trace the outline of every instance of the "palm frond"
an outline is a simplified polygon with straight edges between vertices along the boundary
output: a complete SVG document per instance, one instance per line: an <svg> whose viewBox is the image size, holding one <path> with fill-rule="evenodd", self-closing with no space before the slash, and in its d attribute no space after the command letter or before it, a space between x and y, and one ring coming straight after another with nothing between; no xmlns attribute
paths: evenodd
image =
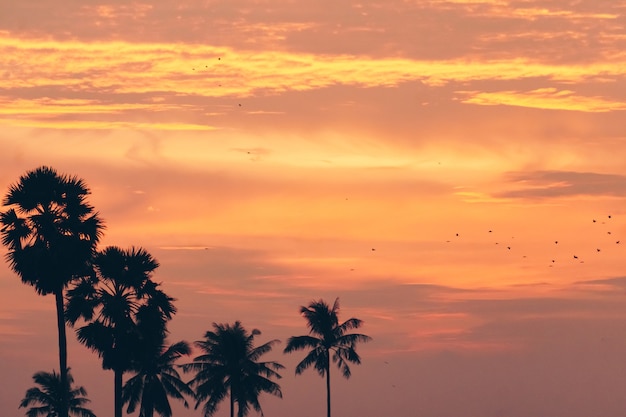
<svg viewBox="0 0 626 417"><path fill-rule="evenodd" d="M140 402L141 397L144 387L144 379L142 375L138 374L127 380L122 389L122 403L124 404L128 403L127 412L130 414L134 412L137 406Z"/></svg>
<svg viewBox="0 0 626 417"><path fill-rule="evenodd" d="M263 355L271 351L274 345L279 344L281 340L275 339L265 343L262 345L252 349L248 355L248 359L252 361L256 360Z"/></svg>
<svg viewBox="0 0 626 417"><path fill-rule="evenodd" d="M356 329L362 326L363 322L362 320L355 318L350 318L338 326L336 327L339 329L340 333L341 334L345 333L345 331Z"/></svg>
<svg viewBox="0 0 626 417"><path fill-rule="evenodd" d="M337 346L353 346L359 342L366 343L371 341L372 339L371 337L363 334L344 334L337 338L336 343Z"/></svg>
<svg viewBox="0 0 626 417"><path fill-rule="evenodd" d="M296 375L303 373L303 371L307 369L313 364L315 368L321 376L324 376L326 372L326 364L328 359L325 350L319 349L314 349L309 352L296 367L295 371Z"/></svg>
<svg viewBox="0 0 626 417"><path fill-rule="evenodd" d="M315 348L323 344L323 340L312 336L305 335L303 336L293 336L288 339L286 346L283 352L286 353L290 353L294 351L310 348L314 349Z"/></svg>

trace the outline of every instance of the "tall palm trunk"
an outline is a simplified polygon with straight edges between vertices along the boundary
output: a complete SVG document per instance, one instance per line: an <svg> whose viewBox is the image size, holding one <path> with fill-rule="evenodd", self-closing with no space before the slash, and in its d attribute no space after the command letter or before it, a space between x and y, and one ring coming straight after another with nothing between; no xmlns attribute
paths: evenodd
<svg viewBox="0 0 626 417"><path fill-rule="evenodd" d="M234 405L235 401L234 400L233 390L232 383L229 388L230 390L230 417L234 417Z"/></svg>
<svg viewBox="0 0 626 417"><path fill-rule="evenodd" d="M59 360L60 370L60 383L62 388L61 395L63 396L62 401L63 407L61 408L59 417L68 417L69 401L68 397L69 393L67 388L69 388L68 381L67 348L67 343L65 322L64 313L64 306L63 289L59 288L54 292L55 298L58 333Z"/></svg>
<svg viewBox="0 0 626 417"><path fill-rule="evenodd" d="M326 365L326 378L327 400L327 417L331 417L331 400L330 379L330 358L329 358Z"/></svg>
<svg viewBox="0 0 626 417"><path fill-rule="evenodd" d="M122 370L114 369L114 408L115 417L122 417L122 410L123 406L122 401L122 392L123 372Z"/></svg>

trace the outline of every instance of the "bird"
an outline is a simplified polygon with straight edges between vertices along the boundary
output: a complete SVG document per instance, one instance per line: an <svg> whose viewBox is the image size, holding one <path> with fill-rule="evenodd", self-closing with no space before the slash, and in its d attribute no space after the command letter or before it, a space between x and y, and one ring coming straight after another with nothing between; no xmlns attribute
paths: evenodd
<svg viewBox="0 0 626 417"><path fill-rule="evenodd" d="M608 215L608 217L610 220L612 216L610 215Z"/></svg>
<svg viewBox="0 0 626 417"><path fill-rule="evenodd" d="M578 256L574 255L573 256L574 259L578 259Z"/></svg>
<svg viewBox="0 0 626 417"><path fill-rule="evenodd" d="M558 244L558 241L553 242L556 244Z"/></svg>
<svg viewBox="0 0 626 417"><path fill-rule="evenodd" d="M598 248L596 249L598 253L599 252L602 250Z"/></svg>
<svg viewBox="0 0 626 417"><path fill-rule="evenodd" d="M592 223L596 223L596 219L591 220L594 222Z"/></svg>

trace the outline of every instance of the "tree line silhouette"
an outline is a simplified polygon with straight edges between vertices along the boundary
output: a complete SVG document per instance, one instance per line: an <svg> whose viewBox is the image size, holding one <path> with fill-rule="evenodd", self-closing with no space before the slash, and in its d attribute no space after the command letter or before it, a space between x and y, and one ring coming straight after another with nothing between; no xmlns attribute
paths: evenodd
<svg viewBox="0 0 626 417"><path fill-rule="evenodd" d="M259 399L261 392L282 398L281 387L275 382L284 366L277 362L263 362L259 360L279 342L275 339L255 347L254 338L262 333L257 329L248 332L238 320L231 324L215 323L195 345L202 353L189 363L175 364L179 359L192 353L191 345L184 340L169 344L167 325L177 311L173 298L167 295L153 279L153 274L160 264L142 247L123 248L112 246L97 250L105 226L98 213L87 201L90 190L81 178L57 173L52 167L42 166L26 173L10 186L2 204L9 209L0 213L2 244L8 248L7 260L11 268L25 284L33 286L39 295L53 294L55 299L60 372L36 372L32 378L38 386L28 389L18 407L28 408L27 417L96 417L85 405L89 402L82 386L76 388L68 366L66 324L74 329L78 340L101 358L103 369L114 371L114 417L122 417L124 404L128 414L139 410L139 417L172 416L169 397L180 401L189 408L188 397L208 417L213 415L222 401L229 398L230 416L245 417L251 409L263 414ZM361 327L362 321L354 317L339 323L339 298L331 305L320 299L299 308L309 330L307 335L289 337L283 353L309 349L308 353L295 368L296 376L312 366L326 380L327 416L331 417L330 365L335 363L345 378L351 375L349 364L361 364L361 359L356 350L357 343L371 341L369 336L348 331ZM178 370L194 375L190 381L184 382ZM133 374L124 383L124 374Z"/></svg>

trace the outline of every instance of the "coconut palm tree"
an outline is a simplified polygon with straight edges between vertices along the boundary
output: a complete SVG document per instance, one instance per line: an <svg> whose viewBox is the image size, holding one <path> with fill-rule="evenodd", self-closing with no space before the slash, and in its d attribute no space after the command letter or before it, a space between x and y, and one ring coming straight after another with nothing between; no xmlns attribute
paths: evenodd
<svg viewBox="0 0 626 417"><path fill-rule="evenodd" d="M123 373L133 369L138 358L144 353L140 350L147 339L161 340L165 337L167 320L171 319L176 310L172 303L174 299L166 295L150 277L159 264L147 251L141 248L132 248L127 251L111 245L94 257L95 275L84 279L68 292L66 318L73 326L80 318L88 323L76 330L78 340L100 356L103 362L103 369L111 369L114 373L114 389L115 417L122 417L122 391Z"/></svg>
<svg viewBox="0 0 626 417"><path fill-rule="evenodd" d="M60 375L53 371L52 373L41 371L34 374L32 379L41 387L33 387L27 390L24 397L20 403L19 408L23 408L30 407L26 414L27 417L57 417L61 415L65 415L83 417L96 417L92 411L83 406L91 401L86 398L87 392L82 386L72 389L73 379L68 369L67 376L67 384L61 383ZM64 404L63 399L68 399Z"/></svg>
<svg viewBox="0 0 626 417"><path fill-rule="evenodd" d="M53 168L42 166L21 176L18 182L10 186L2 204L9 207L7 211L0 213L0 231L3 245L8 247L7 259L12 270L18 274L23 282L34 287L38 294L43 295L53 294L55 298L60 370L60 380L64 386L67 382L67 346L65 322L63 314L65 289L76 279L87 274L92 257L104 227L93 207L87 203L86 198L90 191L81 179L57 173ZM60 417L68 417L63 406Z"/></svg>
<svg viewBox="0 0 626 417"><path fill-rule="evenodd" d="M175 368L175 363L181 356L190 354L191 350L187 342L181 341L166 347L164 343L158 343L158 350L146 345L143 349L144 354L137 360L134 371L138 372L123 385L122 400L124 404L128 403L127 413L133 413L139 404L139 417L152 417L155 412L163 417L172 417L172 412L168 396L183 401L184 406L188 409L188 403L183 395L194 397L194 392L187 384L180 379L180 375Z"/></svg>
<svg viewBox="0 0 626 417"><path fill-rule="evenodd" d="M196 409L204 401L203 413L205 417L211 416L215 413L220 402L228 396L230 401L230 417L234 417L235 403L237 404L237 417L245 417L248 413L251 407L262 414L262 409L259 402L260 393L265 392L282 398L282 393L279 385L270 378L281 378L277 371L284 368L281 364L274 362L256 362L260 357L271 350L278 340L272 340L258 347L254 347L254 337L262 333L254 328L249 334L239 321L235 321L234 325L213 323L214 331L207 331L203 340L194 343L205 353L193 359L192 363L183 365L183 370L187 372L191 371L195 372L195 377L188 383L196 392Z"/></svg>
<svg viewBox="0 0 626 417"><path fill-rule="evenodd" d="M356 342L367 342L372 339L365 334L345 333L350 330L359 328L362 324L361 319L351 318L340 324L338 319L339 307L338 297L331 308L324 300L312 301L308 306L302 306L299 311L306 320L309 331L309 335L289 337L283 353L289 353L304 349L311 349L302 361L297 365L295 372L297 376L312 365L321 377L326 377L327 404L327 416L331 417L330 365L331 361L336 364L345 378L350 378L351 372L348 363L361 364L361 359L356 350Z"/></svg>

